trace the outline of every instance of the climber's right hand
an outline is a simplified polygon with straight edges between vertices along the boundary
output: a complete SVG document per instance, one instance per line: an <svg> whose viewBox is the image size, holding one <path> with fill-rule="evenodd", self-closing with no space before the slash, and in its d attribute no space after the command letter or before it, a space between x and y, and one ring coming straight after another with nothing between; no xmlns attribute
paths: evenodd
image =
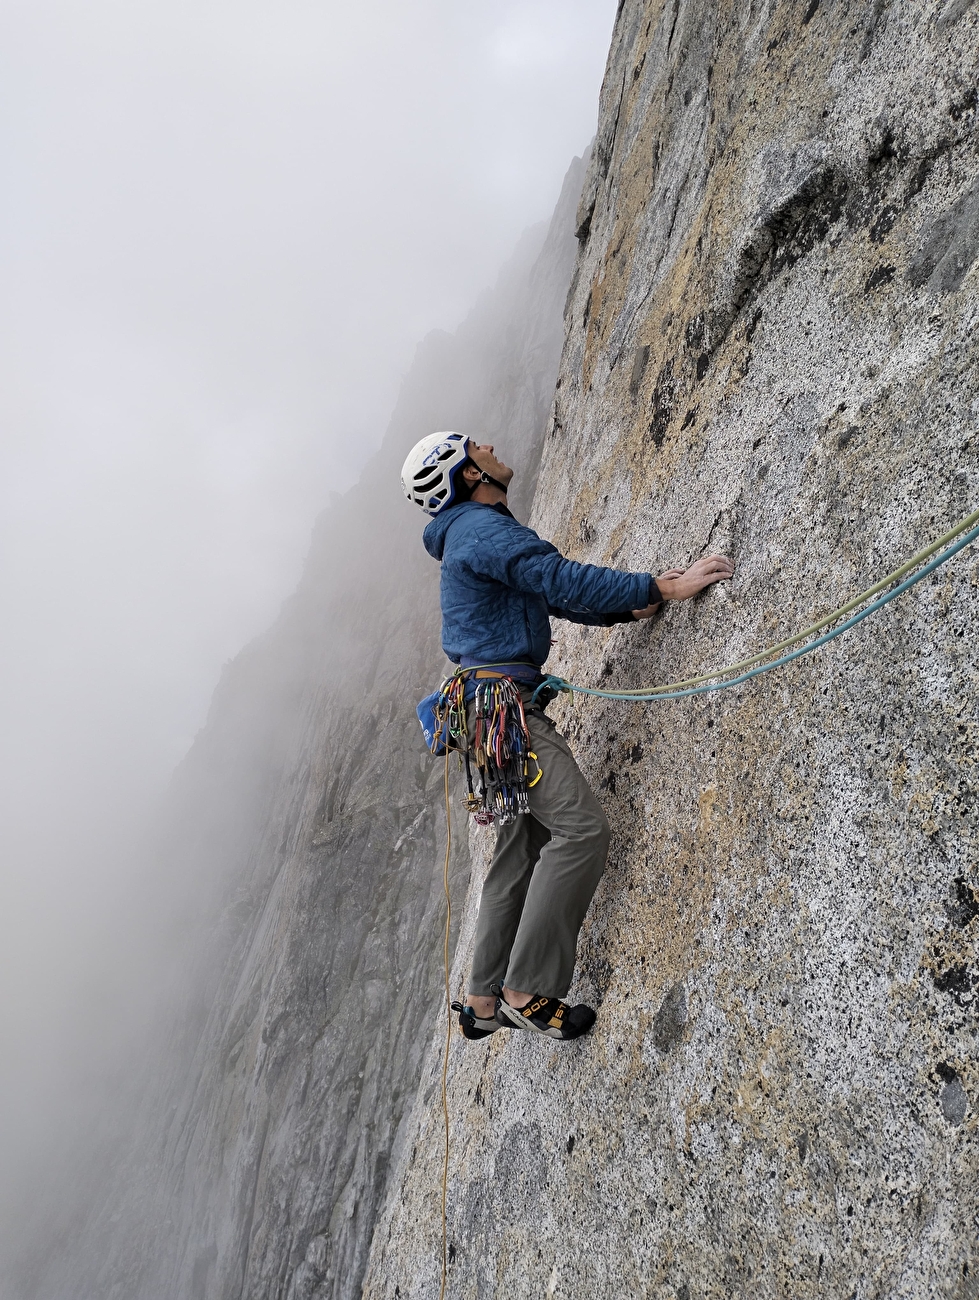
<svg viewBox="0 0 979 1300"><path fill-rule="evenodd" d="M684 600L690 598L714 583L729 580L734 574L735 566L729 558L717 554L702 558L685 570L670 570L655 579L664 600Z"/></svg>

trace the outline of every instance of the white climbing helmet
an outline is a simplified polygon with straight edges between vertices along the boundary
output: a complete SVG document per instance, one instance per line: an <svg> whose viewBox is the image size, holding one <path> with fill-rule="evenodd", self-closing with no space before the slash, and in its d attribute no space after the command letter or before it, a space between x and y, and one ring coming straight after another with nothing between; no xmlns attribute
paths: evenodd
<svg viewBox="0 0 979 1300"><path fill-rule="evenodd" d="M467 459L467 437L459 432L437 432L423 438L409 452L402 469L402 486L407 499L420 507L428 514L434 516L456 499L455 473Z"/></svg>

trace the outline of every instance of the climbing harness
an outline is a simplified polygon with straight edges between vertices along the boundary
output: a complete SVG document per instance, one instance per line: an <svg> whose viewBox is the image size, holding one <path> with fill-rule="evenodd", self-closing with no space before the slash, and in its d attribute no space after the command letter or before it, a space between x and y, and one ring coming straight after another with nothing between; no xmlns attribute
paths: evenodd
<svg viewBox="0 0 979 1300"><path fill-rule="evenodd" d="M491 683L481 681L476 688L476 732L473 751L483 758L481 798L472 791L466 705L466 675L495 665L482 665L472 668L460 668L417 708L430 750L445 758L444 787L447 834L443 879L446 901L444 963L447 1012L452 1010L449 959L451 916L449 869L451 842L449 768L450 749L458 749L464 757L468 780L467 807L481 823L512 821L518 813L527 811L526 792L541 775L528 782L528 760L537 758L530 752L523 701L512 680L502 675L480 702L480 692ZM599 697L634 702L678 699L731 687L811 653L847 631L925 578L979 537L979 509L883 579L804 630L744 660L710 673L661 686L609 691L575 685L556 675L546 675L533 693L532 704L542 695L552 699L557 692L578 692ZM452 1024L448 1013L442 1073L442 1100L444 1120L444 1150L442 1188L442 1262L440 1300L444 1300L448 1266L447 1199L449 1160L449 1119L447 1080ZM905 580L832 630L787 655L764 662L846 617L900 579ZM497 794L505 788L506 794L501 797L497 814ZM925 567L905 578L923 563Z"/></svg>
<svg viewBox="0 0 979 1300"><path fill-rule="evenodd" d="M660 686L609 691L573 684L556 675L546 675L536 691L575 692L606 698L633 702L671 700L722 690L742 683L812 652L841 635L915 585L979 537L979 509L968 516L952 529L876 584L809 627L745 660L707 674ZM829 632L797 650L767 663L763 662L771 656L802 641L839 620L921 564L948 543L955 542L916 573ZM716 680L728 677L732 680Z"/></svg>
<svg viewBox="0 0 979 1300"><path fill-rule="evenodd" d="M466 772L467 792L463 800L468 811L478 825L506 825L530 811L528 792L540 779L543 772L531 747L523 700L513 678L502 672L485 671L492 666L482 665L459 669L443 681L439 689L420 703L418 713L430 750L437 755L457 750ZM473 712L473 731L469 731L468 707L471 701ZM474 787L473 766L478 778L478 788Z"/></svg>

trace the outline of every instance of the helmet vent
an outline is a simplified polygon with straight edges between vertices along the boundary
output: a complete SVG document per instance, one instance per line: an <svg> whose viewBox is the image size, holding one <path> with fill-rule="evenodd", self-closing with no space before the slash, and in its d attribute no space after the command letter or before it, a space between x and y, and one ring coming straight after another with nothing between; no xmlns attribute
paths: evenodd
<svg viewBox="0 0 979 1300"><path fill-rule="evenodd" d="M401 479L403 491L408 498L430 515L436 515L457 498L453 479L457 471L467 460L467 437L461 433L446 431L429 435L418 442L408 455L403 466Z"/></svg>

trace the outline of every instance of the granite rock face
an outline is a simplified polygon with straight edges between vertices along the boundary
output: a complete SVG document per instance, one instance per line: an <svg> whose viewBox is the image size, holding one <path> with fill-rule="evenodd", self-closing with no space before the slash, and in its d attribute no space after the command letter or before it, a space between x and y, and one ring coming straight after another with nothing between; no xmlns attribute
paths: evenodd
<svg viewBox="0 0 979 1300"><path fill-rule="evenodd" d="M562 345L562 314L576 251L573 219L586 164L578 158L570 169L553 220L526 234L509 265L455 334L434 333L420 346L381 449L354 490L335 500L318 523L302 582L274 627L227 668L206 726L176 778L160 852L160 879L181 881L160 904L181 936L180 968L171 974L175 1003L167 1017L147 1016L154 1037L132 1056L136 1119L120 1104L115 1140L75 1179L75 1200L68 1227L45 1233L11 1279L11 1295L39 1300L342 1300L359 1295L373 1227L440 1004L444 913L442 768L425 750L414 707L446 670L439 646L438 568L420 544L424 518L400 493L400 468L407 450L425 433L452 428L507 446L524 484L523 510L529 506ZM453 891L462 898L469 873L467 830L460 815L450 870Z"/></svg>
<svg viewBox="0 0 979 1300"><path fill-rule="evenodd" d="M577 697L551 706L605 805L615 832L608 869L585 925L572 997L601 1006L594 1034L567 1046L505 1031L478 1045L453 1037L450 1061L449 1297L595 1297L970 1300L979 1293L979 813L977 807L979 556L973 548L827 649L749 684L675 703L635 705ZM739 659L809 624L879 578L979 505L979 151L976 132L979 7L956 0L719 0L622 0L616 22L595 143L576 218L580 250L567 307L565 344L531 523L575 559L655 572L721 550L737 560L737 579L642 626L561 629L549 667L582 684L629 687L675 681ZM392 1168L363 1292L373 1300L439 1295L443 1021L435 1030L399 1164ZM463 988L480 879L493 837L474 831L474 868L451 981Z"/></svg>

